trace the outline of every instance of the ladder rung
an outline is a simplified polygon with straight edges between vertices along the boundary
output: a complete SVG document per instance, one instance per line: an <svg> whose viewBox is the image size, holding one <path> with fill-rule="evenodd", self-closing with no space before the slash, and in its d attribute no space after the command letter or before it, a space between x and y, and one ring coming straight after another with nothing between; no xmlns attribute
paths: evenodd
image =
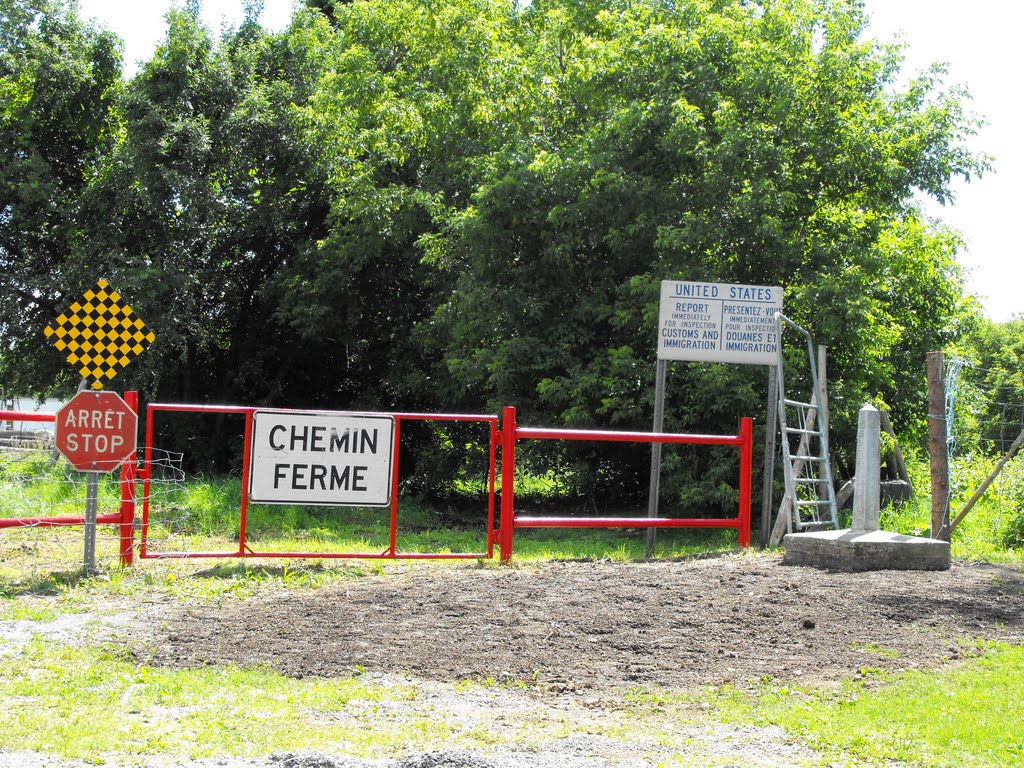
<svg viewBox="0 0 1024 768"><path fill-rule="evenodd" d="M817 435L821 434L818 431L805 429L787 427L786 432L792 434Z"/></svg>
<svg viewBox="0 0 1024 768"><path fill-rule="evenodd" d="M831 506L831 501L827 500L796 500L796 506Z"/></svg>
<svg viewBox="0 0 1024 768"><path fill-rule="evenodd" d="M795 407L800 407L809 409L817 411L819 407L815 404L807 403L785 399L784 402L787 405Z"/></svg>
<svg viewBox="0 0 1024 768"><path fill-rule="evenodd" d="M808 461L823 461L823 458L819 456L803 455L792 455L790 458L795 461L797 460Z"/></svg>
<svg viewBox="0 0 1024 768"><path fill-rule="evenodd" d="M808 485L811 484L827 484L829 480L822 478L809 478L797 477L793 479L797 483Z"/></svg>
<svg viewBox="0 0 1024 768"><path fill-rule="evenodd" d="M831 529L834 527L831 522L819 521L817 522L812 522L804 523L799 525L799 530L813 532Z"/></svg>

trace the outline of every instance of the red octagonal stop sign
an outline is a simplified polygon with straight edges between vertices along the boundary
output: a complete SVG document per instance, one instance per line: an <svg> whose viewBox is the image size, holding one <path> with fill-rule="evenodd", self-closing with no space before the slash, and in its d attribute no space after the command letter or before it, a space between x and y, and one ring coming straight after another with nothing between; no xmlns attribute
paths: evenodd
<svg viewBox="0 0 1024 768"><path fill-rule="evenodd" d="M55 417L55 446L75 468L82 471L108 472L116 468L136 451L137 414L117 393L101 391L97 392L83 391L76 395L58 411Z"/></svg>

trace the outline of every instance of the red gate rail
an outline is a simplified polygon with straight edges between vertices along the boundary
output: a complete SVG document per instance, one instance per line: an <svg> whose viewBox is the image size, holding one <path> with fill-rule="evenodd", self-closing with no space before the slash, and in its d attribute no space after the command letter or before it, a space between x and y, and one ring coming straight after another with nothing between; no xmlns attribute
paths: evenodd
<svg viewBox="0 0 1024 768"><path fill-rule="evenodd" d="M753 432L753 420L748 417L741 418L739 435L716 435L532 428L518 428L515 407L506 407L503 414L502 427L502 485L499 542L501 560L506 563L512 557L514 530L521 528L584 528L607 527L652 528L735 528L738 532L738 542L741 547L749 546ZM515 446L519 439L577 440L603 442L629 442L735 446L740 449L739 508L737 517L731 518L547 517L518 517L514 510Z"/></svg>
<svg viewBox="0 0 1024 768"><path fill-rule="evenodd" d="M16 411L0 410L0 421L38 422L54 422L55 418L55 414L51 413L29 412L20 412Z"/></svg>

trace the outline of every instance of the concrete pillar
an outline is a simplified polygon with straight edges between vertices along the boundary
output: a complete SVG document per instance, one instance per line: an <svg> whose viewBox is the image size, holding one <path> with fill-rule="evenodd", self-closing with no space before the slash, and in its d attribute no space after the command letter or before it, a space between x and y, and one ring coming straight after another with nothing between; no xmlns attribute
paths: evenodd
<svg viewBox="0 0 1024 768"><path fill-rule="evenodd" d="M880 412L867 403L859 412L854 492L853 515L852 530L859 532L871 532L879 530L880 520Z"/></svg>

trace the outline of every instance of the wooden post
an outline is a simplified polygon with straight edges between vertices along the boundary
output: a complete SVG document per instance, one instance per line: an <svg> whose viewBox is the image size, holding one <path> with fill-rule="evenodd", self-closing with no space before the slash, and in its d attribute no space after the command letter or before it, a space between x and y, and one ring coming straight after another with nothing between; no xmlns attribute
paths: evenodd
<svg viewBox="0 0 1024 768"><path fill-rule="evenodd" d="M819 431L829 446L831 445L828 433L830 422L830 417L828 399L827 370L827 349L825 345L817 345L817 370L819 385L819 411L818 419ZM828 500L828 490L820 485L816 487L819 500ZM829 463L829 474L833 479L836 475L831 463L831 449L826 459ZM818 471L824 473L824 467Z"/></svg>
<svg viewBox="0 0 1024 768"><path fill-rule="evenodd" d="M942 352L930 352L927 356L929 452L930 458L931 490L931 537L944 541L950 541L949 492L949 481L944 358Z"/></svg>

